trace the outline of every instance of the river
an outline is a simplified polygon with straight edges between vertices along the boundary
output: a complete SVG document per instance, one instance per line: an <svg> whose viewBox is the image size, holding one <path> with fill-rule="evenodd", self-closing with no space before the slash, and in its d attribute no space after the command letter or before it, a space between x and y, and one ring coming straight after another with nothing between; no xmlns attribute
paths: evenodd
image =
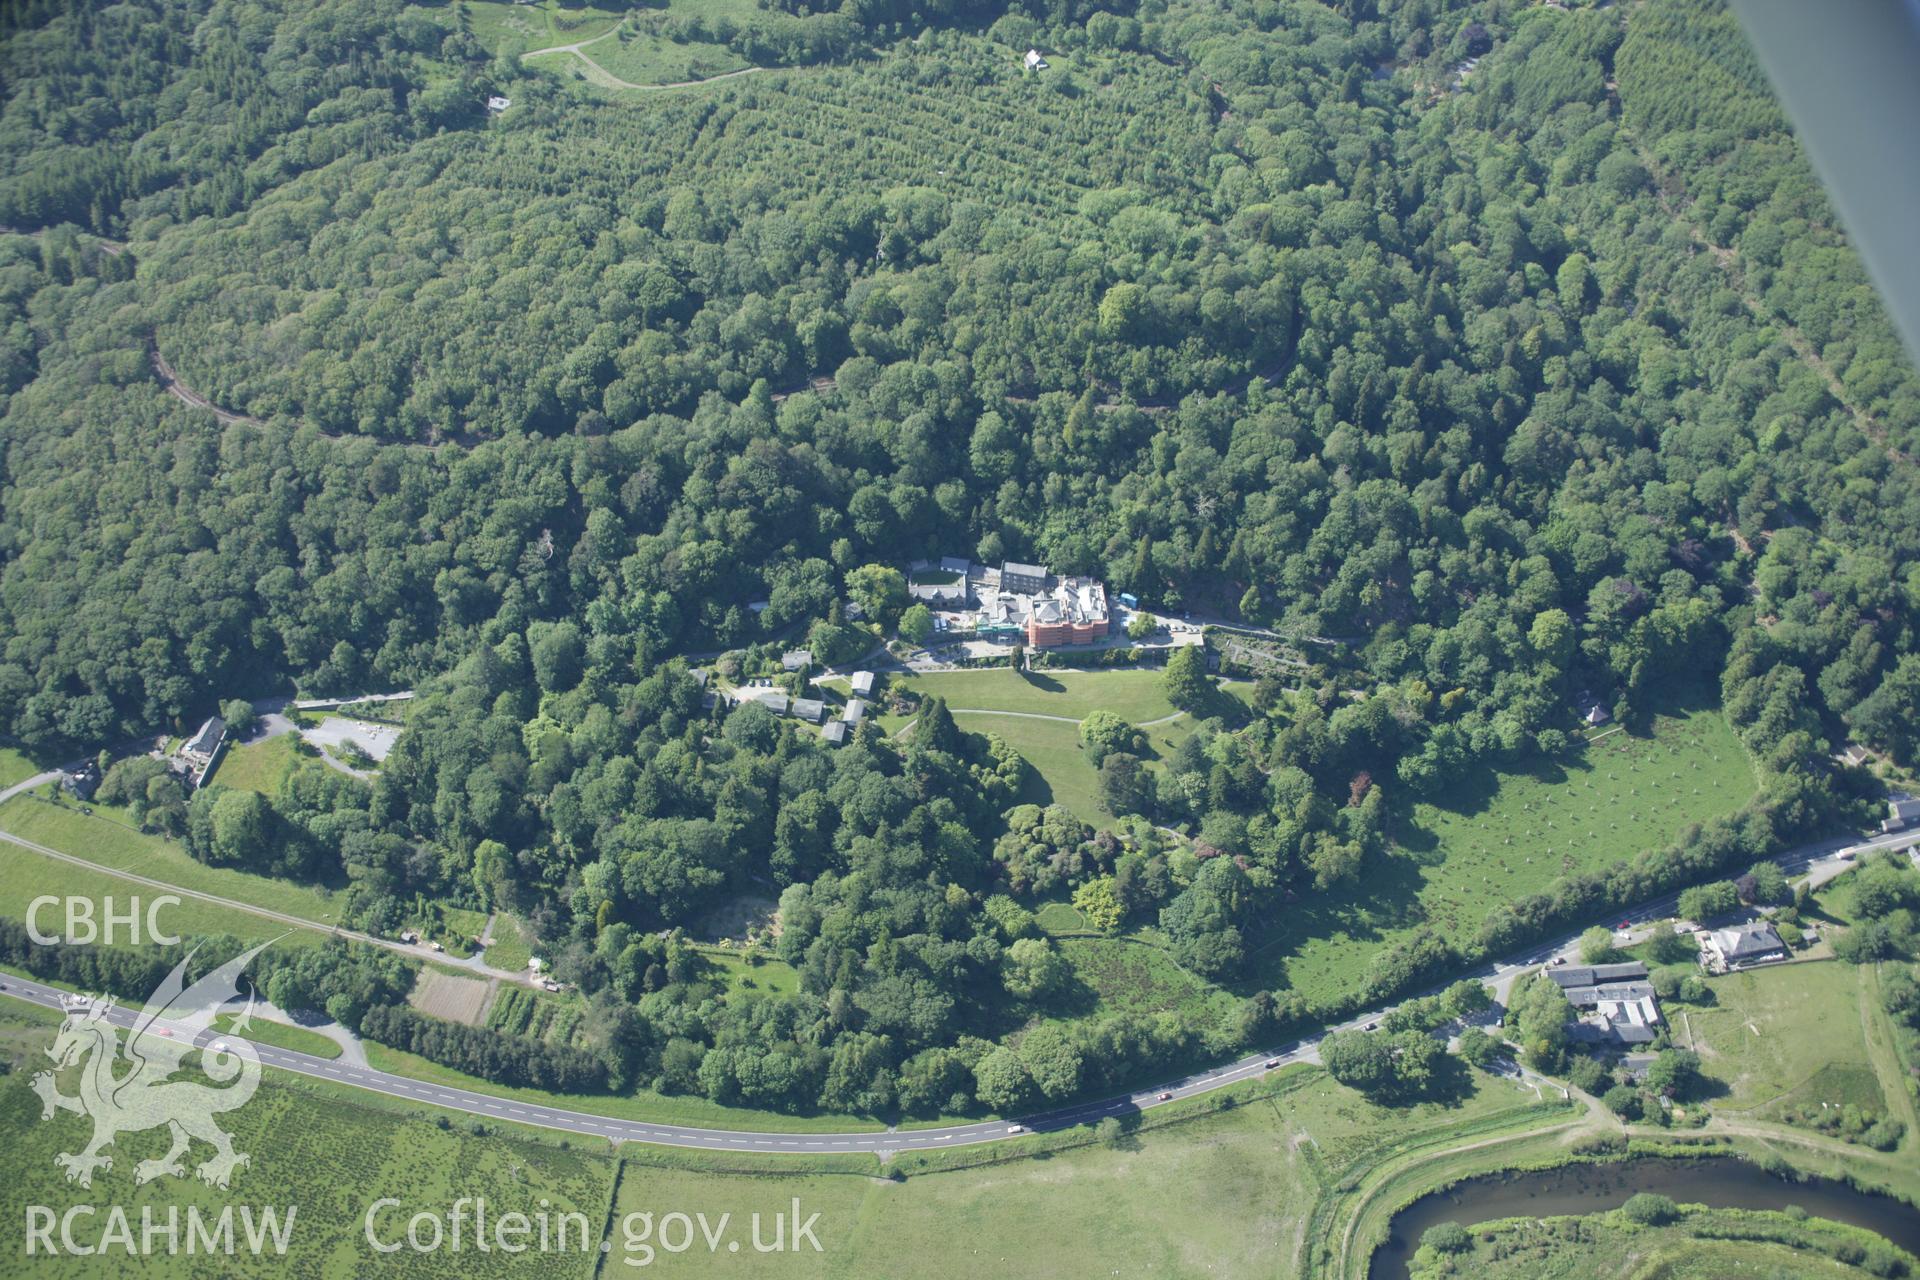
<svg viewBox="0 0 1920 1280"><path fill-rule="evenodd" d="M1824 1177L1793 1183L1773 1177L1752 1163L1730 1158L1682 1159L1641 1158L1604 1164L1576 1164L1539 1172L1486 1175L1418 1199L1393 1217L1390 1239L1372 1256L1368 1280L1408 1280L1410 1259L1426 1229L1448 1220L1466 1226L1506 1218L1589 1214L1617 1208L1636 1192L1659 1192L1681 1203L1701 1203L1711 1207L1779 1210L1795 1204L1812 1215L1872 1230L1904 1249L1920 1254L1920 1210L1890 1198L1862 1192Z"/></svg>

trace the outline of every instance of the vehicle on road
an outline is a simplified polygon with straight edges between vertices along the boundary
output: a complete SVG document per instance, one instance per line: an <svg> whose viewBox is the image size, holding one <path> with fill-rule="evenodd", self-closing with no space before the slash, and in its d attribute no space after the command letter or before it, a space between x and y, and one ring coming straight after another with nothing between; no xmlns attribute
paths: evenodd
<svg viewBox="0 0 1920 1280"><path fill-rule="evenodd" d="M1025 1126L1021 1124L1016 1123L1008 1126L1006 1132L1010 1135L1014 1135L1023 1133L1027 1131Z"/></svg>
<svg viewBox="0 0 1920 1280"><path fill-rule="evenodd" d="M229 1052L229 1047L227 1042L223 1040L215 1040L209 1047L212 1053L223 1054Z"/></svg>
<svg viewBox="0 0 1920 1280"><path fill-rule="evenodd" d="M1158 1093L1157 1098L1160 1101L1169 1101L1174 1098L1174 1094L1170 1091L1162 1091Z"/></svg>
<svg viewBox="0 0 1920 1280"><path fill-rule="evenodd" d="M1281 1059L1277 1058L1273 1058L1265 1061L1264 1066L1265 1070L1272 1070L1277 1068L1281 1065Z"/></svg>

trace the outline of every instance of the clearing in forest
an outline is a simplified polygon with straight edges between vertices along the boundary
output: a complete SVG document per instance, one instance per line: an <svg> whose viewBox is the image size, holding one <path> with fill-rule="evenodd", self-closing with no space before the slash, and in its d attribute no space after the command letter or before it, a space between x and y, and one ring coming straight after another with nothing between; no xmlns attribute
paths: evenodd
<svg viewBox="0 0 1920 1280"><path fill-rule="evenodd" d="M1643 733L1615 732L1556 760L1539 760L1518 772L1481 771L1454 789L1449 805L1418 804L1395 819L1393 850L1367 864L1358 882L1289 903L1252 943L1247 987L1298 991L1311 1000L1324 1000L1357 987L1369 962L1385 947L1420 933L1435 933L1456 944L1470 943L1493 907L1546 889L1556 877L1571 872L1600 870L1672 841L1686 825L1737 810L1753 796L1757 784L1750 760L1718 708L1692 708L1658 716Z"/></svg>

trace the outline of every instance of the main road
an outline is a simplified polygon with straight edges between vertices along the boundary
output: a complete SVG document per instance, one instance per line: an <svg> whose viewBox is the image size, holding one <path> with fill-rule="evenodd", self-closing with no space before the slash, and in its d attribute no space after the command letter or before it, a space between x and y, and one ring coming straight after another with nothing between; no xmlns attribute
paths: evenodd
<svg viewBox="0 0 1920 1280"><path fill-rule="evenodd" d="M256 1043L261 1063L281 1070L493 1120L535 1126L609 1141L767 1154L892 1153L946 1149L1003 1140L1028 1132L1047 1132L1139 1112L1252 1079L1285 1065L1318 1061L1319 1035L1143 1090L1011 1121L999 1120L949 1126L840 1133L772 1132L709 1129L610 1117L444 1085ZM1790 876L1805 873L1818 885L1841 873L1862 853L1914 843L1920 832L1906 832L1859 841L1834 840L1796 850L1778 859ZM1519 975L1577 947L1575 934L1466 975L1489 984L1501 998ZM68 993L35 981L8 976L0 979L0 994L57 1011ZM1671 915L1677 907L1678 894L1669 894L1608 918L1641 925ZM119 1026L131 1026L139 1012L115 1005L107 1016ZM1384 1007L1332 1029L1356 1029L1385 1015Z"/></svg>

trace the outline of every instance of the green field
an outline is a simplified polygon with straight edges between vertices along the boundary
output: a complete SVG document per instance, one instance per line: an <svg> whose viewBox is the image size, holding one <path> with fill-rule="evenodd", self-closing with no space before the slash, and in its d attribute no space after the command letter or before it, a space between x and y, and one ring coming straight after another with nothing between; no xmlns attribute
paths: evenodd
<svg viewBox="0 0 1920 1280"><path fill-rule="evenodd" d="M615 1158L600 1143L488 1122L485 1142L470 1135L471 1119L405 1103L269 1071L254 1102L230 1114L227 1126L254 1164L236 1172L232 1200L255 1205L297 1203L302 1226L287 1259L226 1263L221 1275L359 1276L370 1268L362 1232L367 1204L386 1195L400 1200L399 1221L419 1210L444 1210L456 1196L485 1195L494 1214L550 1202L588 1214L596 1253L602 1224L611 1222L610 1253L624 1263L648 1260L640 1233L620 1230L626 1215L728 1214L742 1232L757 1211L765 1223L798 1200L822 1246L818 1261L720 1249L653 1254L676 1274L764 1274L776 1264L791 1273L867 1277L946 1277L961 1271L990 1275L1298 1276L1316 1230L1338 1229L1338 1209L1399 1164L1457 1150L1477 1156L1493 1142L1566 1121L1574 1114L1497 1078L1466 1072L1447 1101L1390 1109L1372 1104L1310 1067L1241 1088L1231 1110L1185 1104L1098 1144L1080 1129L1004 1147L935 1152L902 1160L903 1180L881 1179L865 1157L777 1157L630 1146ZM123 1136L115 1164L85 1193L61 1181L51 1155L77 1146L81 1127L65 1118L43 1124L23 1069L0 1079L0 1140L11 1140L19 1173L0 1197L0 1213L108 1199L129 1205L211 1204L198 1184L165 1179L137 1190L122 1185L133 1161L158 1152L154 1133ZM589 1275L563 1255L517 1260L473 1252L394 1256L386 1262L407 1275ZM0 1049L19 1065L33 1062L50 1038L51 1013L0 1002ZM184 1259L148 1268L155 1275L200 1275ZM75 1264L60 1274L119 1274Z"/></svg>
<svg viewBox="0 0 1920 1280"><path fill-rule="evenodd" d="M474 1135L463 1117L447 1128L370 1096L268 1071L251 1101L219 1118L238 1150L251 1156L224 1193L188 1178L163 1178L136 1187L134 1164L165 1152L165 1129L123 1134L115 1141L113 1169L96 1172L90 1190L68 1184L53 1156L82 1148L88 1128L83 1118L66 1114L42 1123L40 1101L28 1087L30 1069L51 1037L48 1023L10 1003L0 1014L0 1042L18 1069L0 1081L0 1131L9 1147L9 1175L0 1189L0 1210L15 1234L0 1265L0 1275L86 1277L312 1276L350 1280L373 1272L419 1277L591 1276L594 1256L551 1254L532 1267L527 1257L473 1250L375 1255L364 1238L366 1212L375 1201L389 1196L402 1202L397 1231L388 1215L377 1219L384 1239L404 1235L407 1215L422 1209L444 1214L458 1196L485 1196L491 1212L538 1212L543 1198L556 1210L584 1213L596 1241L613 1191L614 1162L552 1143L518 1138L512 1129L489 1123L490 1136ZM286 1256L163 1256L132 1265L123 1250L98 1256L29 1261L18 1243L27 1205L61 1206L100 1203L100 1217L76 1234L98 1240L109 1204L125 1208L138 1238L141 1207L152 1206L162 1222L169 1206L180 1206L183 1240L187 1205L214 1216L226 1205L295 1210ZM197 1144L189 1160L205 1160L211 1148Z"/></svg>
<svg viewBox="0 0 1920 1280"><path fill-rule="evenodd" d="M706 42L675 42L648 32L635 32L599 42L585 51L592 60L614 76L635 84L664 84L703 79L738 70L750 65L746 60L723 45ZM543 65L558 66L557 59L543 61Z"/></svg>
<svg viewBox="0 0 1920 1280"><path fill-rule="evenodd" d="M1685 825L1737 809L1751 797L1757 785L1748 758L1719 710L1700 709L1660 716L1645 736L1618 732L1561 761L1541 761L1523 773L1483 773L1455 790L1459 800L1449 807L1421 803L1395 824L1393 851L1367 865L1358 883L1291 903L1252 948L1249 985L1297 990L1314 1000L1347 991L1382 947L1424 931L1458 942L1470 941L1493 906L1541 890L1563 872L1601 869L1671 840Z"/></svg>
<svg viewBox="0 0 1920 1280"><path fill-rule="evenodd" d="M1838 961L1810 961L1724 975L1709 979L1716 1003L1707 1009L1675 1005L1669 1012L1675 1044L1693 1047L1701 1054L1704 1072L1727 1088L1727 1094L1714 1102L1715 1109L1774 1110L1773 1104L1854 1103L1883 1111L1885 1103L1861 1029L1863 970Z"/></svg>
<svg viewBox="0 0 1920 1280"><path fill-rule="evenodd" d="M108 897L116 911L124 913L136 897L144 904L162 892L114 876L51 860L30 850L9 844L0 846L0 916L24 921L33 899L51 894L93 900L96 926L104 922ZM179 904L162 908L155 923L166 933L184 936L224 933L248 940L262 940L286 935L278 946L320 945L326 936L323 930L297 929L252 913L184 897ZM36 922L43 933L62 934L66 931L60 907L42 910ZM130 945L133 940L121 926L113 939L114 945ZM145 942L145 908L143 904L140 942Z"/></svg>
<svg viewBox="0 0 1920 1280"><path fill-rule="evenodd" d="M15 748L0 747L0 788L10 787L39 773L43 770L24 754Z"/></svg>
<svg viewBox="0 0 1920 1280"><path fill-rule="evenodd" d="M146 876L173 885L293 915L325 925L337 919L338 907L333 892L323 887L262 876L230 868L210 867L193 859L178 842L139 831L97 806L94 816L23 795L0 806L0 829L109 869Z"/></svg>
<svg viewBox="0 0 1920 1280"><path fill-rule="evenodd" d="M576 75L615 92L619 89L606 76L638 85L668 84L707 78L742 69L751 64L722 44L704 41L674 41L645 29L645 14L665 9L711 18L725 16L749 20L760 12L753 0L671 0L663 6L651 6L630 23L624 11L543 1L537 4L496 3L491 0L474 0L465 6L471 29L484 46L497 52L531 53L591 42L579 52L594 65L571 52L549 52L526 65L566 76Z"/></svg>
<svg viewBox="0 0 1920 1280"><path fill-rule="evenodd" d="M1387 1123L1418 1134L1525 1114L1533 1095L1481 1076L1457 1104L1385 1111L1310 1070L1276 1093L1229 1110L1121 1137L1116 1146L1092 1145L943 1172L913 1173L902 1183L830 1174L775 1178L668 1171L626 1163L617 1211L707 1202L749 1214L784 1209L798 1195L805 1214L817 1211L826 1273L853 1278L983 1276L1294 1276L1311 1208L1326 1187L1369 1163L1380 1149L1377 1132ZM769 1274L774 1259L729 1255L711 1259L696 1250L679 1259L689 1275ZM950 1160L995 1159L997 1154L953 1152Z"/></svg>
<svg viewBox="0 0 1920 1280"><path fill-rule="evenodd" d="M297 762L293 734L283 734L257 742L230 748L224 752L210 781L229 788L251 790L270 797L278 795L281 781Z"/></svg>
<svg viewBox="0 0 1920 1280"><path fill-rule="evenodd" d="M646 1254L618 1225L628 1213L729 1213L742 1240L756 1211L764 1228L797 1197L822 1246L818 1259L720 1249L654 1254L671 1274L830 1274L849 1277L992 1275L1294 1276L1311 1209L1327 1187L1362 1172L1378 1156L1382 1126L1437 1139L1459 1128L1525 1121L1533 1095L1479 1076L1456 1103L1384 1111L1308 1069L1240 1106L1123 1135L1112 1145L1082 1144L1070 1133L1033 1156L1007 1151L948 1153L951 1170L913 1172L900 1182L862 1175L859 1158L783 1158L634 1147L615 1159L598 1143L501 1127L483 1142L469 1133L464 1115L441 1129L430 1110L268 1071L254 1100L224 1118L238 1148L254 1158L234 1175L233 1203L299 1206L293 1245L285 1259L223 1261L222 1275L359 1276L379 1262L407 1276L590 1275L603 1223L613 1222L611 1258L638 1263ZM52 1155L78 1147L85 1126L74 1116L43 1122L23 1068L0 1080L0 1138L11 1143L15 1175L0 1196L0 1212L19 1222L27 1204L120 1203L137 1216L140 1205L216 1205L229 1199L189 1181L166 1179L135 1189L131 1165L163 1146L158 1132L122 1136L114 1165L86 1192L64 1182ZM381 1196L401 1200L397 1220L474 1194L487 1197L490 1213L537 1209L540 1199L588 1214L594 1247L581 1267L565 1254L518 1258L473 1250L373 1259L362 1236L366 1207ZM51 1014L0 1007L0 1047L24 1068L49 1041ZM63 1262L58 1275L124 1275L124 1258ZM143 1275L206 1275L205 1259L152 1263Z"/></svg>

